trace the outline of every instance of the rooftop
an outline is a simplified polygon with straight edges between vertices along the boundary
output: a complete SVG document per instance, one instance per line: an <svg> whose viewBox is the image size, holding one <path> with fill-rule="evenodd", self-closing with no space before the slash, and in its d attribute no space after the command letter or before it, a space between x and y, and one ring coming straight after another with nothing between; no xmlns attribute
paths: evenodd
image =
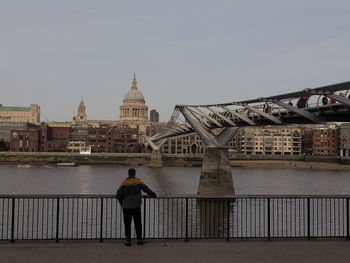
<svg viewBox="0 0 350 263"><path fill-rule="evenodd" d="M26 107L10 106L0 106L0 111L23 111L28 112L30 111L30 107Z"/></svg>

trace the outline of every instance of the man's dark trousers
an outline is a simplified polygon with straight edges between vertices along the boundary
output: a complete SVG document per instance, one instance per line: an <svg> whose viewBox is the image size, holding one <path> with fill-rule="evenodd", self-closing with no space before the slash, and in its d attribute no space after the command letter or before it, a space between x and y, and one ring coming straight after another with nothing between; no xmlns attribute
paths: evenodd
<svg viewBox="0 0 350 263"><path fill-rule="evenodd" d="M136 208L134 209L123 209L123 214L125 229L125 235L127 240L130 240L131 238L131 224L132 218L133 218L135 226L136 234L138 240L141 240L142 238L142 229L141 212L141 208Z"/></svg>

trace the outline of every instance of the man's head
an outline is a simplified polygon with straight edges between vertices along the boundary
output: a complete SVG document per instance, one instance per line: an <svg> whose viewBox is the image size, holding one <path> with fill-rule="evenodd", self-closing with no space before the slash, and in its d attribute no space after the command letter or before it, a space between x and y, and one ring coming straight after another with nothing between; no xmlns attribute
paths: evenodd
<svg viewBox="0 0 350 263"><path fill-rule="evenodd" d="M130 168L128 171L128 178L134 178L136 174L136 170L134 168Z"/></svg>

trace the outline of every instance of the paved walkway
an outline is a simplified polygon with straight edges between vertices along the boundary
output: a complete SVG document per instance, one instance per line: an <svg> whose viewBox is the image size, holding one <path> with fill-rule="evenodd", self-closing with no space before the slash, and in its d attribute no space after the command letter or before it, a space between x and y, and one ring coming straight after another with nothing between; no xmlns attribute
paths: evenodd
<svg viewBox="0 0 350 263"><path fill-rule="evenodd" d="M142 246L138 246L134 243L132 247L126 247L119 241L110 241L102 243L97 242L77 241L61 242L57 244L52 242L24 242L12 244L0 242L0 263L34 262L39 263L58 263L67 262L71 263L82 262L86 263L95 262L105 262L142 263L149 262L156 263L189 262L193 263L198 262L204 263L209 262L223 263L228 262L250 263L255 262L266 262L270 263L295 262L299 263L306 262L328 263L337 262L350 262L350 241L303 241L305 240L287 241L283 240L267 242L268 241L192 241L188 242L178 241L150 241L146 244Z"/></svg>

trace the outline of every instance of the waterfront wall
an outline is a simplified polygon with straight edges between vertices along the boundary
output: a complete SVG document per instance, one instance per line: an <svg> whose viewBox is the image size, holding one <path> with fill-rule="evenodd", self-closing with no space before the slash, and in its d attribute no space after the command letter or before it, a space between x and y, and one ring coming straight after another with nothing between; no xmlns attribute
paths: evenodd
<svg viewBox="0 0 350 263"><path fill-rule="evenodd" d="M44 164L62 162L73 162L79 164L109 164L133 166L149 165L151 156L151 153L93 153L89 155L83 155L78 153L56 152L39 152L31 153L25 152L21 153L17 152L0 152L0 164L12 163L31 164ZM202 160L202 156L196 155L163 155L162 158L165 166L201 166Z"/></svg>
<svg viewBox="0 0 350 263"><path fill-rule="evenodd" d="M89 155L82 155L78 153L52 153L48 152L30 153L14 153L10 152L8 153L0 153L0 163L19 163L40 164L44 164L62 162L74 162L78 164L106 164L129 165L135 166L140 165L144 165L148 164L149 160L149 154L142 153L138 154L124 153L118 154L96 153Z"/></svg>
<svg viewBox="0 0 350 263"><path fill-rule="evenodd" d="M31 153L25 152L21 153L17 152L0 152L0 164L13 163L44 164L62 162L74 162L78 164L111 164L133 166L146 166L150 164L151 153L94 153L90 155L82 155L78 153L56 152L39 152ZM286 168L316 168L320 166L324 167L324 164L343 166L350 165L350 158L324 157L309 157L305 158L304 156L278 156L236 155L230 158L231 165L237 167L245 167ZM177 166L182 167L186 166L191 167L201 167L203 159L203 155L199 154L180 154L176 155L172 154L163 154L162 158L164 166L176 167Z"/></svg>

